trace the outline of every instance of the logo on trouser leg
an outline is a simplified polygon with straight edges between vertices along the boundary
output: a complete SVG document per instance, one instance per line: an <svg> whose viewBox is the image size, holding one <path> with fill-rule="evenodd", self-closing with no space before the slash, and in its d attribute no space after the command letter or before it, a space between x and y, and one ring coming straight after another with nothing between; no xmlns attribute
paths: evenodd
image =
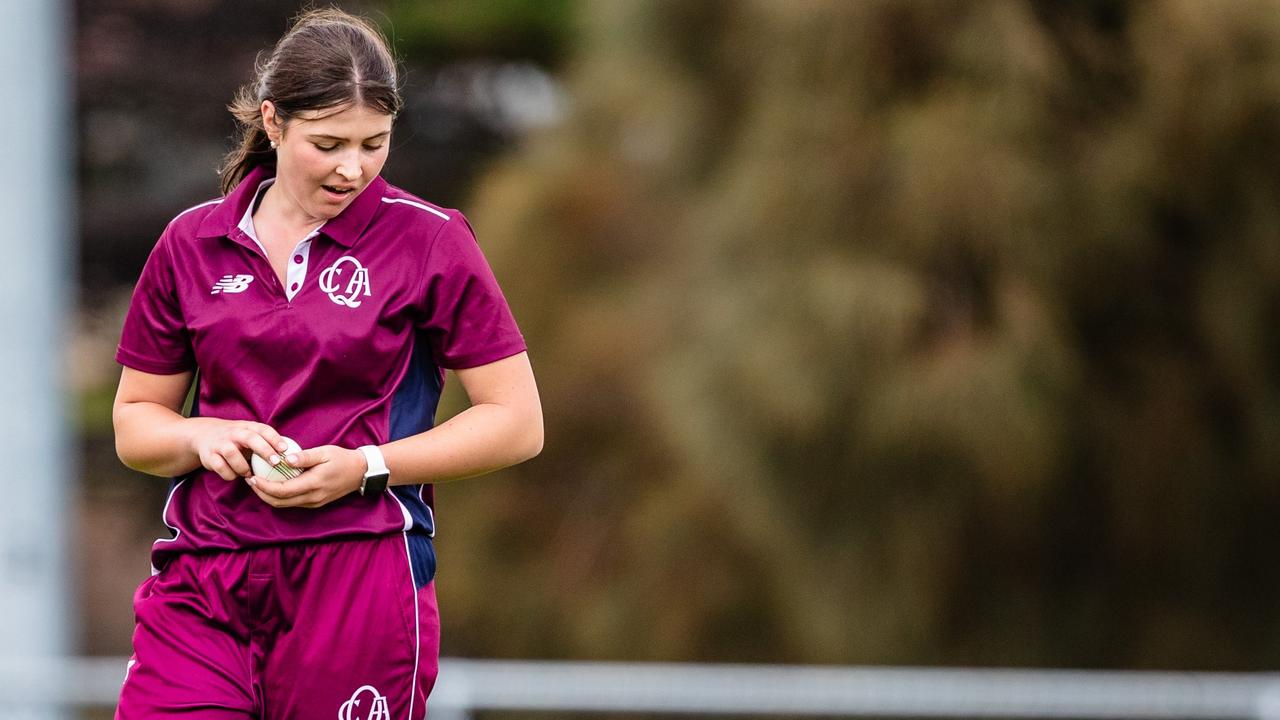
<svg viewBox="0 0 1280 720"><path fill-rule="evenodd" d="M377 689L369 685L364 685L357 689L348 701L341 706L338 712L338 720L391 720L386 697L380 694Z"/></svg>

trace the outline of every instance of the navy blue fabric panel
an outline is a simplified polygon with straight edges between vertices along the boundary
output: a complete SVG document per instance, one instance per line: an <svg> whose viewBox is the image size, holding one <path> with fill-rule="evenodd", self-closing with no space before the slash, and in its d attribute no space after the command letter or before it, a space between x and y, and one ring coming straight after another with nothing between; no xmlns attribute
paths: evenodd
<svg viewBox="0 0 1280 720"><path fill-rule="evenodd" d="M442 388L439 369L432 358L425 338L418 336L415 340L409 368L391 400L388 442L420 433L432 427Z"/></svg>
<svg viewBox="0 0 1280 720"><path fill-rule="evenodd" d="M416 588L422 588L434 578L436 568L436 556L431 538L423 535L410 533L407 537L411 568Z"/></svg>
<svg viewBox="0 0 1280 720"><path fill-rule="evenodd" d="M417 434L432 428L442 389L442 372L431 356L425 337L417 336L407 372L392 398L389 419L388 440L393 441ZM408 511L413 523L408 533L409 548L415 581L418 587L426 585L434 576L436 565L435 553L431 538L435 533L433 512L419 492L420 485L398 485L389 488Z"/></svg>
<svg viewBox="0 0 1280 720"><path fill-rule="evenodd" d="M200 395L201 373L198 366L194 373L193 386L190 392L192 396L188 417L200 417ZM168 497L171 498L178 484L189 478L193 477L201 471L203 467L198 467L187 473L171 478ZM176 529L169 527L165 518L165 514L162 510L162 522L165 526L171 539L177 537L178 533ZM166 501L166 510L168 503Z"/></svg>
<svg viewBox="0 0 1280 720"><path fill-rule="evenodd" d="M435 533L433 513L420 496L416 485L402 485L400 486L393 486L390 490L408 510L413 522L410 532L419 531L433 537Z"/></svg>
<svg viewBox="0 0 1280 720"><path fill-rule="evenodd" d="M201 375L199 368L197 367L194 374L193 386L190 391L192 394L192 402L188 417L200 417L199 401L201 389L200 387Z"/></svg>

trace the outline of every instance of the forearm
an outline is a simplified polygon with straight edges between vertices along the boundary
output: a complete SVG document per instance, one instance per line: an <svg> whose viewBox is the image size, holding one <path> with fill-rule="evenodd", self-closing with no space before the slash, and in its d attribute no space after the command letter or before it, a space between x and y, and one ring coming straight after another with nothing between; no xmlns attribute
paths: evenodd
<svg viewBox="0 0 1280 720"><path fill-rule="evenodd" d="M380 446L393 483L399 485L443 482L479 475L527 460L540 452L543 440L543 422L540 401L526 353L522 353L487 364L454 371L472 403L466 410L436 428ZM286 461L305 471L296 478L275 482L259 482L249 477L249 483L259 497L274 507L320 507L359 489L368 467L364 455L354 449L329 444L286 454Z"/></svg>
<svg viewBox="0 0 1280 720"><path fill-rule="evenodd" d="M118 406L114 413L115 434L117 455L126 466L148 474L170 477L181 475L200 467L200 459L192 447L193 433L202 422L209 422L204 418L186 418L170 409L152 402L133 402Z"/></svg>
<svg viewBox="0 0 1280 720"><path fill-rule="evenodd" d="M519 463L534 457L541 451L543 439L542 417L538 407L522 409L494 403L481 403L470 407L444 423L428 431L381 446L394 485L444 482L477 476Z"/></svg>

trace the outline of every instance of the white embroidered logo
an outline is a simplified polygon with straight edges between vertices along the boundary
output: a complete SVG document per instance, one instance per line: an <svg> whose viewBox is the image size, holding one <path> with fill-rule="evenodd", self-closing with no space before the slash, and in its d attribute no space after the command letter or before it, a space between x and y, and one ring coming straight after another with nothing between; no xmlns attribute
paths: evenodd
<svg viewBox="0 0 1280 720"><path fill-rule="evenodd" d="M235 275L227 274L215 283L212 288L211 294L227 293L229 294L240 293L245 291L254 278L252 275L242 274Z"/></svg>
<svg viewBox="0 0 1280 720"><path fill-rule="evenodd" d="M357 689L348 701L341 706L338 712L338 720L390 720L390 714L386 697L382 695L373 686L365 685Z"/></svg>
<svg viewBox="0 0 1280 720"><path fill-rule="evenodd" d="M320 274L319 288L326 293L333 302L346 307L355 308L361 304L359 297L372 295L367 271L358 260L351 256L344 255ZM343 273L348 263L352 266L352 271L340 293L339 288L343 280Z"/></svg>

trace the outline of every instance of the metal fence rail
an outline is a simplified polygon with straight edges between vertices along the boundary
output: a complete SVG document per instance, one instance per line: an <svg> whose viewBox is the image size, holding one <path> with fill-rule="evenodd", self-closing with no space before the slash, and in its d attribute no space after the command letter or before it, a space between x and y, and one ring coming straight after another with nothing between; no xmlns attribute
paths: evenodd
<svg viewBox="0 0 1280 720"><path fill-rule="evenodd" d="M464 718L476 710L510 710L638 712L673 714L1019 718L1280 720L1280 674L917 668L498 661L442 659L440 678L430 700L432 720ZM124 673L124 658L68 658L41 661L16 659L0 660L0 707L53 705L110 707L114 702Z"/></svg>
<svg viewBox="0 0 1280 720"><path fill-rule="evenodd" d="M1167 718L1280 718L1280 676L1269 674L1170 673L971 669L618 664L453 660L444 666L434 701L452 706L492 709L631 711L667 713L912 717Z"/></svg>

